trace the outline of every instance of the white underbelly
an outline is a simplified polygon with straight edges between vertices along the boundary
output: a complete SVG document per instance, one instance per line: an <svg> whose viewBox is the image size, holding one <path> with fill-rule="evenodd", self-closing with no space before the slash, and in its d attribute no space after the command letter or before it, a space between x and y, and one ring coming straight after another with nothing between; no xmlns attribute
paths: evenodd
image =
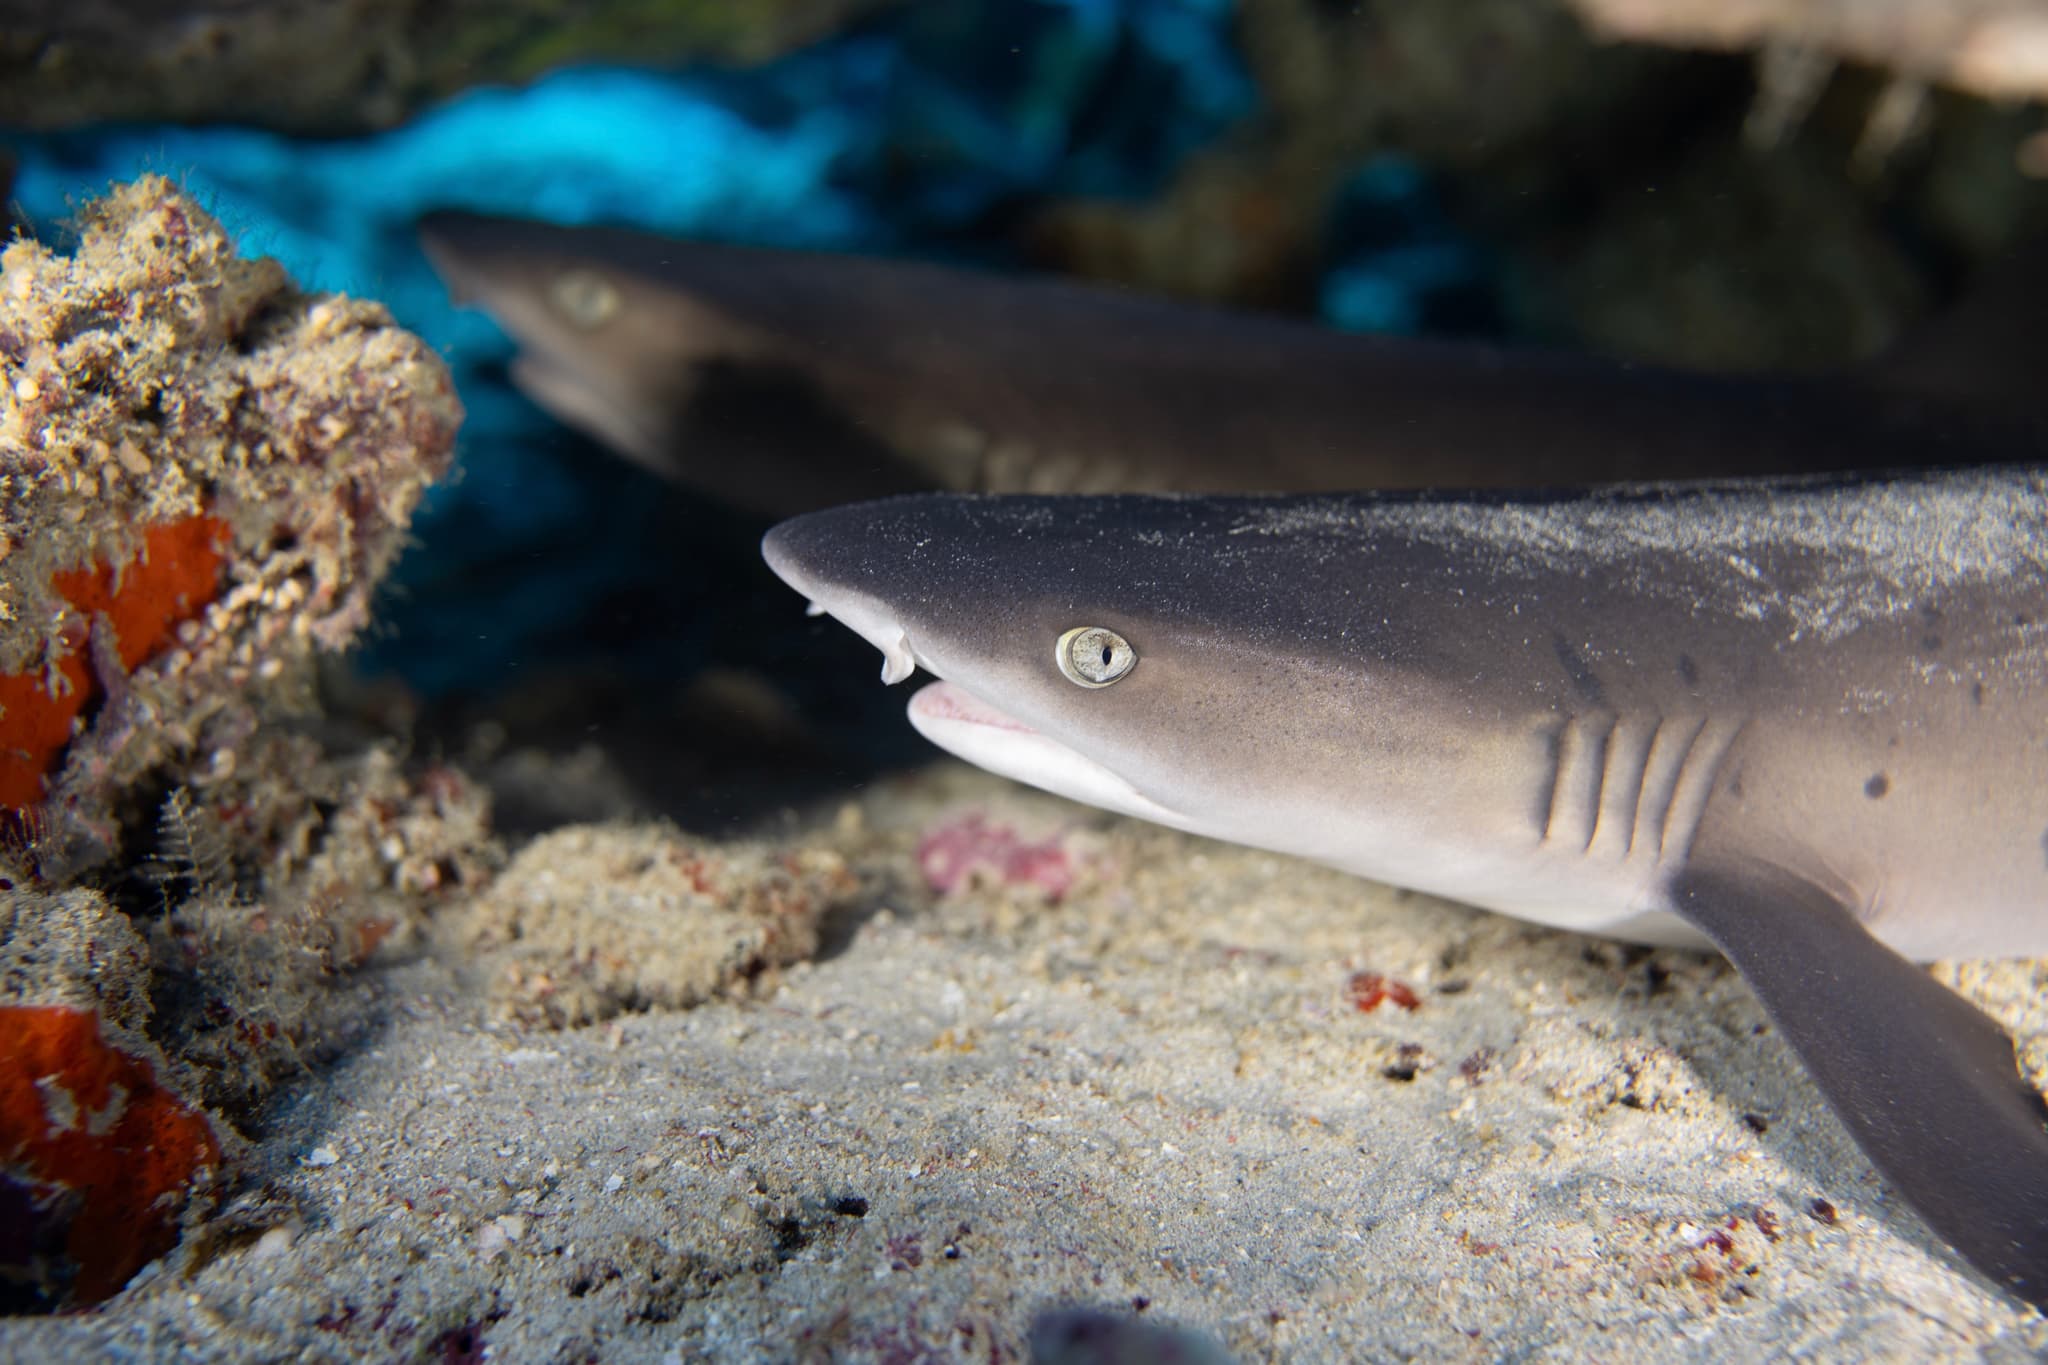
<svg viewBox="0 0 2048 1365"><path fill-rule="evenodd" d="M1605 863L1540 847L1520 854L1474 856L1470 848L1430 850L1411 846L1398 868L1390 867L1382 849L1361 858L1357 849L1311 853L1315 860L1357 875L1418 890L1545 927L1600 937L1665 946L1712 947L1707 938L1670 910L1656 864L1633 861Z"/></svg>

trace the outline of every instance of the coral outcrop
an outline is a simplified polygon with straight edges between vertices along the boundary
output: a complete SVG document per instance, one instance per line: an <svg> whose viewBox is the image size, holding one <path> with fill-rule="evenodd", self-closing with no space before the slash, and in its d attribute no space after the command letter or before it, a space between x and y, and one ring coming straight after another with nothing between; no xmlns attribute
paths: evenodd
<svg viewBox="0 0 2048 1365"><path fill-rule="evenodd" d="M484 795L451 769L403 765L388 744L332 754L307 732L316 662L358 636L425 487L448 469L462 412L440 359L372 302L300 293L273 261L239 257L219 223L168 181L149 176L86 208L71 253L20 239L0 253L0 1226L0 1308L91 1302L113 1293L200 1214L239 1142L234 1123L337 1035L340 975L390 941L404 942L437 899L486 879L497 859Z"/></svg>

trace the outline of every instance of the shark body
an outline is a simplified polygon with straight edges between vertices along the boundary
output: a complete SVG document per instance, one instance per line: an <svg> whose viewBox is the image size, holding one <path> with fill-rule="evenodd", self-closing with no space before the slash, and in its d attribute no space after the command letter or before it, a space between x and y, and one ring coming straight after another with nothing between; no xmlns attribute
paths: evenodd
<svg viewBox="0 0 2048 1365"><path fill-rule="evenodd" d="M777 526L763 546L772 568L815 603L881 647L892 680L921 665L942 679L915 695L910 716L926 736L970 761L1083 801L1570 929L1657 942L1712 943L1740 970L1874 1165L1966 1260L2017 1295L2048 1303L2048 1118L1997 1025L1911 964L1937 957L2048 953L2048 473L2012 469L1865 480L1631 488L1571 497L909 497L818 512Z"/></svg>
<svg viewBox="0 0 2048 1365"><path fill-rule="evenodd" d="M1954 366L1898 383L1881 376L1714 376L1528 350L1362 336L1057 280L1023 279L923 263L717 245L623 230L439 213L421 222L421 242L455 295L484 307L520 345L513 378L540 405L638 463L748 508L777 515L919 489L1006 492L1297 492L1367 488L1578 486L1606 482L1965 464L2048 455L2037 416L1980 404Z"/></svg>

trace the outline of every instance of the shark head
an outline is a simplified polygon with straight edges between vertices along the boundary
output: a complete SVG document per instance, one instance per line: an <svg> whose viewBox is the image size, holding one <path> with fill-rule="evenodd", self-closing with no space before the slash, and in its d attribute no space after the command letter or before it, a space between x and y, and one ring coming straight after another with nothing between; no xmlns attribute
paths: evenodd
<svg viewBox="0 0 2048 1365"><path fill-rule="evenodd" d="M882 650L885 681L903 681L919 666L940 678L914 695L910 720L932 742L977 765L1076 800L1204 834L1390 875L1433 841L1427 826L1466 794L1492 810L1495 733L1458 723L1464 700L1427 686L1400 662L1404 630L1362 597L1333 612L1292 588L1317 552L1317 536L1264 535L1260 500L1129 497L1082 498L925 495L831 509L782 523L763 542L767 561L791 586ZM1299 500L1311 523L1325 502Z"/></svg>
<svg viewBox="0 0 2048 1365"><path fill-rule="evenodd" d="M760 338L720 309L665 284L661 240L630 232L596 228L571 228L450 211L429 214L417 225L421 246L457 303L484 308L520 347L510 373L521 391L551 415L660 473L674 474L676 422L690 400L697 368L707 362L740 362L764 349Z"/></svg>
<svg viewBox="0 0 2048 1365"><path fill-rule="evenodd" d="M555 418L647 466L663 471L671 456L667 411L652 396L674 391L694 353L726 345L721 321L709 312L679 327L673 298L649 288L642 277L645 263L601 249L589 236L554 227L456 212L438 212L423 218L418 227L421 246L458 304L484 308L519 346L510 372L520 390Z"/></svg>
<svg viewBox="0 0 2048 1365"><path fill-rule="evenodd" d="M695 486L739 507L780 516L836 502L929 486L819 379L819 362L802 341L823 324L804 307L808 296L762 262L781 259L769 253L711 243L677 241L625 229L565 226L439 211L417 225L421 246L457 302L484 309L519 346L510 374L522 393L553 416L658 475Z"/></svg>
<svg viewBox="0 0 2048 1365"><path fill-rule="evenodd" d="M1151 702L1180 666L1151 622L1160 604L1142 589L1113 594L1082 525L1063 525L1058 502L909 497L816 513L778 525L763 541L770 567L822 612L829 614L881 649L884 682L900 683L920 667L940 678L916 692L908 709L915 728L941 747L992 771L1097 806L1185 827L1195 818L1184 782L1163 781L1144 755L1164 738L1166 719ZM1060 641L1076 628L1100 630L1095 677L1084 686L1060 666Z"/></svg>

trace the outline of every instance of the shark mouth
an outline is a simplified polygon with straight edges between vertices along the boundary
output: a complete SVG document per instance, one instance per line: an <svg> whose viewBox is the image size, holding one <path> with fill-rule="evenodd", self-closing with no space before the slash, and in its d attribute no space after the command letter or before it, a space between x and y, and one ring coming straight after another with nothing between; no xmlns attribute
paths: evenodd
<svg viewBox="0 0 2048 1365"><path fill-rule="evenodd" d="M621 387L593 383L591 375L542 347L524 342L508 368L515 386L531 401L566 425L609 445L642 466L658 473L671 474L670 456L658 434L636 419L636 408Z"/></svg>
<svg viewBox="0 0 2048 1365"><path fill-rule="evenodd" d="M1035 729L951 682L937 681L922 688L913 696L907 711L912 725L931 742L968 762L1010 778L1076 801L1178 828L1189 827L1184 817L1138 792L1128 781L1079 751Z"/></svg>

